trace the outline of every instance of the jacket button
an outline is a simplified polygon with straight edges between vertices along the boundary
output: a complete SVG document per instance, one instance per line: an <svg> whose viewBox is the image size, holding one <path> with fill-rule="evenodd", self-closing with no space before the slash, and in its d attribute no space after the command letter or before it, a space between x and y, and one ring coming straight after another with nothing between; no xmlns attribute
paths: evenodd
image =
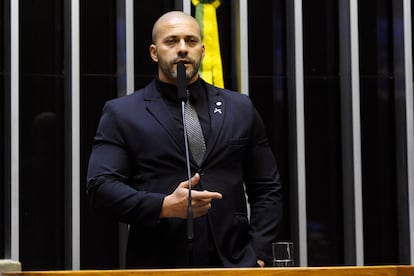
<svg viewBox="0 0 414 276"><path fill-rule="evenodd" d="M206 173L202 170L198 170L198 174L199 172L200 176L204 176L205 174Z"/></svg>

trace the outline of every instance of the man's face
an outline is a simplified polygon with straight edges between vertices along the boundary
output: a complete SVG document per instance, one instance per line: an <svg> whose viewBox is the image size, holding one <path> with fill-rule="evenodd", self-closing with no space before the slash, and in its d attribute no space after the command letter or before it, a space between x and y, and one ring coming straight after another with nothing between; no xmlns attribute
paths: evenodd
<svg viewBox="0 0 414 276"><path fill-rule="evenodd" d="M151 58L156 62L158 62L158 73L160 80L167 83L176 84L177 82L177 62L185 62L187 80L188 84L194 82L198 77L198 72L202 58L204 57L204 46L201 40L199 27L196 21L191 18L181 17L173 17L160 21L157 26L154 44L151 44L150 49Z"/></svg>

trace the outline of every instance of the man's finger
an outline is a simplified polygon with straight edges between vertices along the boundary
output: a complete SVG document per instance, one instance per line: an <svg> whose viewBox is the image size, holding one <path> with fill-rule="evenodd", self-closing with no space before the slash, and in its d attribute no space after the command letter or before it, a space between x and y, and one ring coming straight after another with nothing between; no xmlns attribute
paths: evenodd
<svg viewBox="0 0 414 276"><path fill-rule="evenodd" d="M201 200L210 201L213 199L222 199L222 194L218 192L206 191L208 190L200 191L194 190L193 193L193 199L197 200Z"/></svg>
<svg viewBox="0 0 414 276"><path fill-rule="evenodd" d="M192 186L196 186L199 183L200 177L199 173L197 173L191 178L191 182ZM186 181L181 182L180 186L184 188L188 188L189 186L189 182L188 180Z"/></svg>

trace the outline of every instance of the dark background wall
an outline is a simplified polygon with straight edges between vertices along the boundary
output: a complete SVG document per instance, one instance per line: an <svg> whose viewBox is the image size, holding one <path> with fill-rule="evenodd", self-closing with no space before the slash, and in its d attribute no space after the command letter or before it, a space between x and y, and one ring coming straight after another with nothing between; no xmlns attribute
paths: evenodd
<svg viewBox="0 0 414 276"><path fill-rule="evenodd" d="M67 127L70 114L70 100L68 96L70 42L68 38L68 2L63 0L20 0L20 52L19 126L8 123L10 109L9 26L9 0L0 3L0 103L1 107L0 134L1 177L0 198L7 199L10 162L9 158L8 139L11 127L20 127L20 165L20 202L19 211L20 233L20 260L25 270L63 269L68 267L68 245L69 227L66 210L70 204L66 179L69 160L67 150L70 132ZM306 164L306 193L308 266L345 264L342 152L339 21L340 12L338 0L303 1L304 97ZM399 228L395 134L395 104L393 54L393 0L359 1L360 92L364 233L364 255L366 264L405 264L398 235L406 230ZM119 76L117 67L120 35L116 0L86 0L80 1L80 53L81 195L80 199L81 209L81 269L116 268L121 266L119 241L120 229L118 223L90 212L84 192L87 164L93 138L103 105L107 100L117 97ZM249 95L262 116L281 174L285 201L292 197L290 173L291 148L288 80L292 77L288 73L287 23L286 0L248 1L249 69ZM175 9L174 1L134 1L135 88L141 88L153 78L156 68L149 56L148 47L151 41L151 25L164 12ZM231 38L233 25L231 1L224 1L217 11L225 85L228 89L236 89L236 84L233 52L236 45ZM285 204L281 240L292 240L292 213L296 212L290 204ZM0 235L6 236L7 216L0 216ZM5 215L8 211L7 200L0 200L0 212ZM6 257L6 242L0 242L0 257Z"/></svg>

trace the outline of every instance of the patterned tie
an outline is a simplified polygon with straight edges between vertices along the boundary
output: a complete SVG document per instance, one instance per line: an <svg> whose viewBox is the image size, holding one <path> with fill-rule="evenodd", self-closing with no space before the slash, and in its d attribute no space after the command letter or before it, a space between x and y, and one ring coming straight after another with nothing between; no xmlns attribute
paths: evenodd
<svg viewBox="0 0 414 276"><path fill-rule="evenodd" d="M203 134L201 126L198 117L197 113L194 107L191 105L189 97L189 92L187 89L187 99L184 110L185 112L185 122L187 130L187 134L189 145L190 151L195 161L200 165L204 155L206 148Z"/></svg>

